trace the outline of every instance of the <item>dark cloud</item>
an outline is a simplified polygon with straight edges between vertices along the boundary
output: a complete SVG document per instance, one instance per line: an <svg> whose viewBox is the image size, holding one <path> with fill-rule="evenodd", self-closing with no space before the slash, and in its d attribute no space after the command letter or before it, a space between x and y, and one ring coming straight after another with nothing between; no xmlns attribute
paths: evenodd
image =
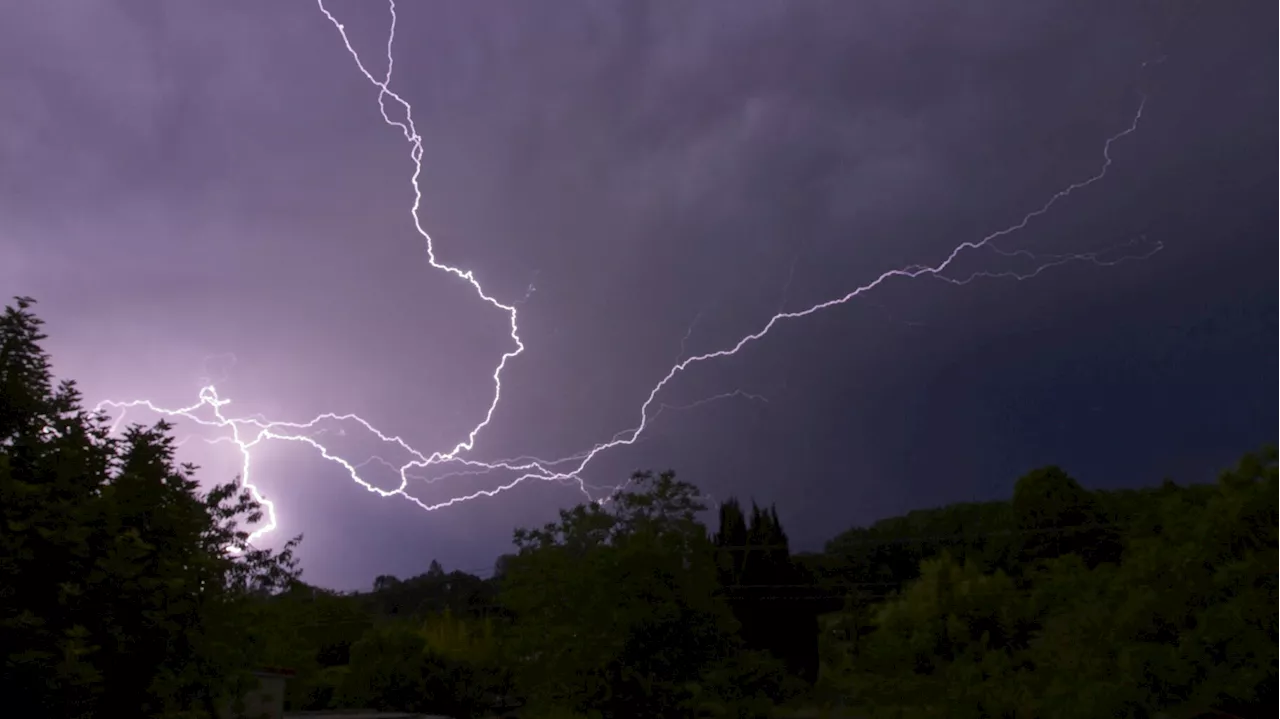
<svg viewBox="0 0 1280 719"><path fill-rule="evenodd" d="M422 217L443 261L471 269L498 298L520 304L526 351L504 375L504 399L474 456L569 455L637 423L640 403L680 353L716 350L757 329L782 306L793 310L839 295L897 265L940 261L954 245L1015 223L1059 189L1099 170L1103 140L1125 128L1145 95L1141 128L1115 145L1108 177L1008 239L1005 247L1045 253L1092 251L1144 238L1166 248L1146 262L1058 267L1031 281L990 280L959 288L931 280L891 281L860 302L785 325L739 356L681 374L658 400L674 407L735 390L758 394L663 413L640 444L603 456L586 478L603 485L639 466L673 466L717 496L738 493L777 502L794 535L811 545L851 524L915 506L1004 494L1019 471L1056 461L1095 486L1198 477L1275 433L1274 173L1269 163L1276 93L1269 14L1245 4L720 2L402 3L399 8L393 87L411 103L424 144ZM240 411L299 421L323 411L357 412L426 451L449 448L483 416L498 355L510 349L502 317L461 283L431 270L411 224L408 150L325 18L311 2L127 3L63 0L0 10L0 289L39 297L60 371L81 379L91 399L150 397L171 407L192 402L210 356L235 353L220 389ZM488 564L518 522L542 522L551 508L580 498L572 488L533 483L505 495L429 514L402 500L379 500L302 447L270 444L255 456L257 477L280 508L284 532L306 531L312 578L351 587L381 572L417 573L433 556L465 569ZM330 2L372 73L386 71L387 5ZM414 494L434 501L501 478L454 477L415 485ZM185 446L220 477L237 469L230 453L193 443ZM966 269L1008 268L997 255L973 254ZM355 432L341 439L361 459L371 447Z"/></svg>

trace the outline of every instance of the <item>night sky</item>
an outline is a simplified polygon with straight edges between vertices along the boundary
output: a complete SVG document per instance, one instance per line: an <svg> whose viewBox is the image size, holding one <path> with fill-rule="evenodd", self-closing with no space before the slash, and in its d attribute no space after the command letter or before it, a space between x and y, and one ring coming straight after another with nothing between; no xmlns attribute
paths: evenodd
<svg viewBox="0 0 1280 719"><path fill-rule="evenodd" d="M1103 170L1103 144L1142 115L1135 131L1113 142L1106 174L988 249L965 251L946 276L1031 271L1055 255L1096 252L1096 261L1062 264L1027 280L979 276L963 287L928 277L891 279L848 303L778 325L731 357L694 364L662 388L638 443L599 454L581 476L595 486L615 485L636 468L673 469L711 495L774 502L794 544L811 549L845 528L915 508L1009 496L1015 478L1037 465L1060 464L1090 488L1207 480L1243 452L1277 439L1277 223L1275 5L1261 2L917 2L846 0L791 2L399 2L392 89L410 103L423 144L420 217L442 262L471 271L495 299L517 304L525 351L506 366L499 406L468 459L572 456L637 425L647 394L681 357L729 348L774 316L842 296L893 268L942 262L956 246L1018 223L1060 191ZM458 279L432 268L413 224L410 144L380 117L376 94L315 2L46 0L0 7L0 291L37 297L58 374L78 379L88 401L148 399L169 409L196 403L203 379L215 382L227 415L304 423L322 412L355 413L424 452L448 451L485 417L500 355L513 350L506 317ZM432 512L366 491L306 444L267 441L253 448L253 480L278 509L276 539L301 532L307 580L336 588L368 587L376 574L417 575L436 557L447 567L486 572L519 524L541 524L583 497L575 483L529 480L506 492ZM391 15L383 1L326 0L372 73L383 75ZM234 478L241 458L222 432L183 422L181 451L210 483ZM376 453L397 466L407 458L351 422L323 422L311 436L354 464ZM432 467L406 491L431 504L511 481L511 472L440 478L459 467ZM396 472L373 460L360 468L369 483L393 490ZM157 420L139 409L127 421Z"/></svg>

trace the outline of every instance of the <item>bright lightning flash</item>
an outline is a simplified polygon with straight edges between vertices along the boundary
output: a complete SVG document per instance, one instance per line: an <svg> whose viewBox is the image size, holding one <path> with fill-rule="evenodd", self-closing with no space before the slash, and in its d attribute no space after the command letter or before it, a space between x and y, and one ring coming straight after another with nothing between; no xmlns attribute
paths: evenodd
<svg viewBox="0 0 1280 719"><path fill-rule="evenodd" d="M437 261L432 238L423 227L419 214L422 196L419 183L424 152L421 135L416 131L410 104L390 88L394 64L393 52L397 17L394 0L390 0L390 29L386 47L387 69L381 80L371 73L351 43L344 26L324 5L324 0L316 0L320 11L333 25L360 73L377 89L377 101L384 123L400 130L411 149L413 201L410 211L414 227L424 240L430 265L469 284L480 299L508 316L513 348L502 355L492 375L496 391L481 421L450 450L424 454L398 436L384 434L359 415L325 413L303 423L270 421L260 416L230 417L224 411L232 400L221 398L212 382L200 390L197 403L181 408L162 408L147 400L101 402L96 409L118 409L117 426L129 408L144 408L158 414L230 432L211 441L233 443L242 454L241 482L265 508L266 521L251 534L251 541L277 528L274 503L264 498L251 481L253 449L268 439L308 444L324 458L341 466L355 483L383 497L398 495L429 511L482 497L492 497L528 479L575 483L590 499L592 495L581 474L596 457L608 450L637 443L663 409L685 409L713 400L735 396L764 401L762 397L737 390L682 406L658 403L657 396L677 375L695 365L733 355L766 336L777 324L807 316L850 302L894 278L911 279L927 276L962 286L978 278L1029 279L1050 268L1072 262L1087 262L1106 267L1130 259L1146 259L1162 249L1160 242L1150 242L1147 252L1107 260L1119 247L1104 252L1048 255L997 248L995 241L1019 231L1067 197L1103 179L1112 165L1112 144L1137 131L1145 105L1144 97L1128 127L1103 142L1101 168L1088 178L1066 186L1014 224L978 240L961 242L941 261L933 265L916 265L890 270L840 296L797 311L778 311L758 330L726 348L680 359L651 389L639 409L639 423L584 451L555 460L526 457L485 462L462 457L472 449L478 435L491 421L501 399L503 370L525 349L518 328L516 303L506 305L486 292L473 273ZM354 463L330 450L318 438L333 424L341 426L356 424L380 440L407 452L413 459L400 466L376 456ZM409 480L437 482L448 477L484 475L496 471L513 472L516 478L494 489L463 493L432 505L408 494ZM1033 269L1021 271L978 271L957 278L948 273L962 253L981 250L1032 261ZM361 469L374 462L397 470L401 483L393 490L379 489L361 476ZM459 469L429 478L414 473L428 468L448 465ZM389 114L397 107L401 120Z"/></svg>

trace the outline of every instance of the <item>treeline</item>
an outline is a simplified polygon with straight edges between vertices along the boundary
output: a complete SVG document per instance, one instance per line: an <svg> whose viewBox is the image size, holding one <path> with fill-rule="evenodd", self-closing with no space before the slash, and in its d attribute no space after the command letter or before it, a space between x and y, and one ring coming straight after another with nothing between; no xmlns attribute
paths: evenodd
<svg viewBox="0 0 1280 719"><path fill-rule="evenodd" d="M784 705L856 709L859 716L964 717L1194 716L1213 709L1223 716L1257 716L1276 699L1276 454L1272 448L1247 456L1215 484L1090 492L1056 467L1038 469L1017 481L1011 500L919 510L838 535L821 554L792 555L775 510L721 503L714 533L698 524L697 490L669 475L642 474L606 508L580 505L539 530L517 530L518 554L502 557L489 580L438 567L407 581L379 576L372 592L347 596L350 624L343 640L349 647L378 646L380 650L349 651L318 675L305 673L295 685L297 706L317 708L371 704L386 708L441 709L440 698L470 695L468 707L485 707L504 700L609 716L675 716L691 713L769 716ZM436 657L424 674L396 669L420 654ZM390 686L409 686L416 701L382 699ZM455 676L454 689L413 683L428 677ZM317 621L291 605L279 621ZM309 591L300 596L309 603L331 595Z"/></svg>
<svg viewBox="0 0 1280 719"><path fill-rule="evenodd" d="M559 523L515 532L518 552L499 558L490 579L444 569L434 560L426 573L404 580L385 574L374 579L371 591L340 594L298 583L262 603L263 623L277 637L268 660L297 669L289 696L293 708L313 710L366 706L382 709L445 712L460 716L522 706L524 716L545 711L594 712L609 716L678 716L709 706L765 716L777 700L803 692L818 676L817 608L800 588L813 585L790 559L786 535L773 511L753 506L748 515L735 500L720 506L721 529L711 537L697 518L705 509L694 486L676 481L673 474L639 473L632 478L633 491L615 496L606 509L587 504L562 513Z"/></svg>
<svg viewBox="0 0 1280 719"><path fill-rule="evenodd" d="M516 529L513 553L499 557L490 578L431 566L416 578L374 577L367 592L339 593L304 584L291 556L296 540L278 554L252 549L238 523L256 521L257 507L230 484L202 494L189 467L176 465L166 425L130 428L121 439L107 436L108 421L85 412L72 383L54 384L37 320L24 299L0 318L0 688L18 712L41 716L210 717L249 684L248 670L263 666L291 667L290 709L363 708L473 716L569 717L794 716L976 717L1189 717L1210 709L1250 718L1276 706L1277 497L1275 449L1248 455L1215 484L1090 493L1057 467L1039 469L1018 480L1008 501L953 505L888 519L834 537L821 553L794 555L776 510L733 501L706 508L696 487L667 474L640 473L607 503L574 506L543 527Z"/></svg>
<svg viewBox="0 0 1280 719"><path fill-rule="evenodd" d="M1147 716L1258 716L1276 705L1277 621L1277 495L1275 447L1247 455L1213 485L1178 486L1170 482L1148 489L1090 493L1056 467L1038 470L1018 480L1011 501L955 506L911 514L833 538L823 556L810 559L822 584L845 595L843 609L825 617L824 687L888 716L1012 717Z"/></svg>

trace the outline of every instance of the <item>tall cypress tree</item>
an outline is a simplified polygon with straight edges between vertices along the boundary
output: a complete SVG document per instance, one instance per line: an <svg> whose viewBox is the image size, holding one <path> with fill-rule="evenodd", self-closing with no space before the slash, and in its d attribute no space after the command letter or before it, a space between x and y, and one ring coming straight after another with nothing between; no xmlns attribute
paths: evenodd
<svg viewBox="0 0 1280 719"><path fill-rule="evenodd" d="M753 502L748 522L737 499L731 499L720 505L720 525L714 541L721 550L721 580L730 598L730 603L742 627L742 638L750 648L769 652L785 662L792 673L811 682L817 678L817 622L804 574L791 560L788 537L779 520L774 505L765 510Z"/></svg>

